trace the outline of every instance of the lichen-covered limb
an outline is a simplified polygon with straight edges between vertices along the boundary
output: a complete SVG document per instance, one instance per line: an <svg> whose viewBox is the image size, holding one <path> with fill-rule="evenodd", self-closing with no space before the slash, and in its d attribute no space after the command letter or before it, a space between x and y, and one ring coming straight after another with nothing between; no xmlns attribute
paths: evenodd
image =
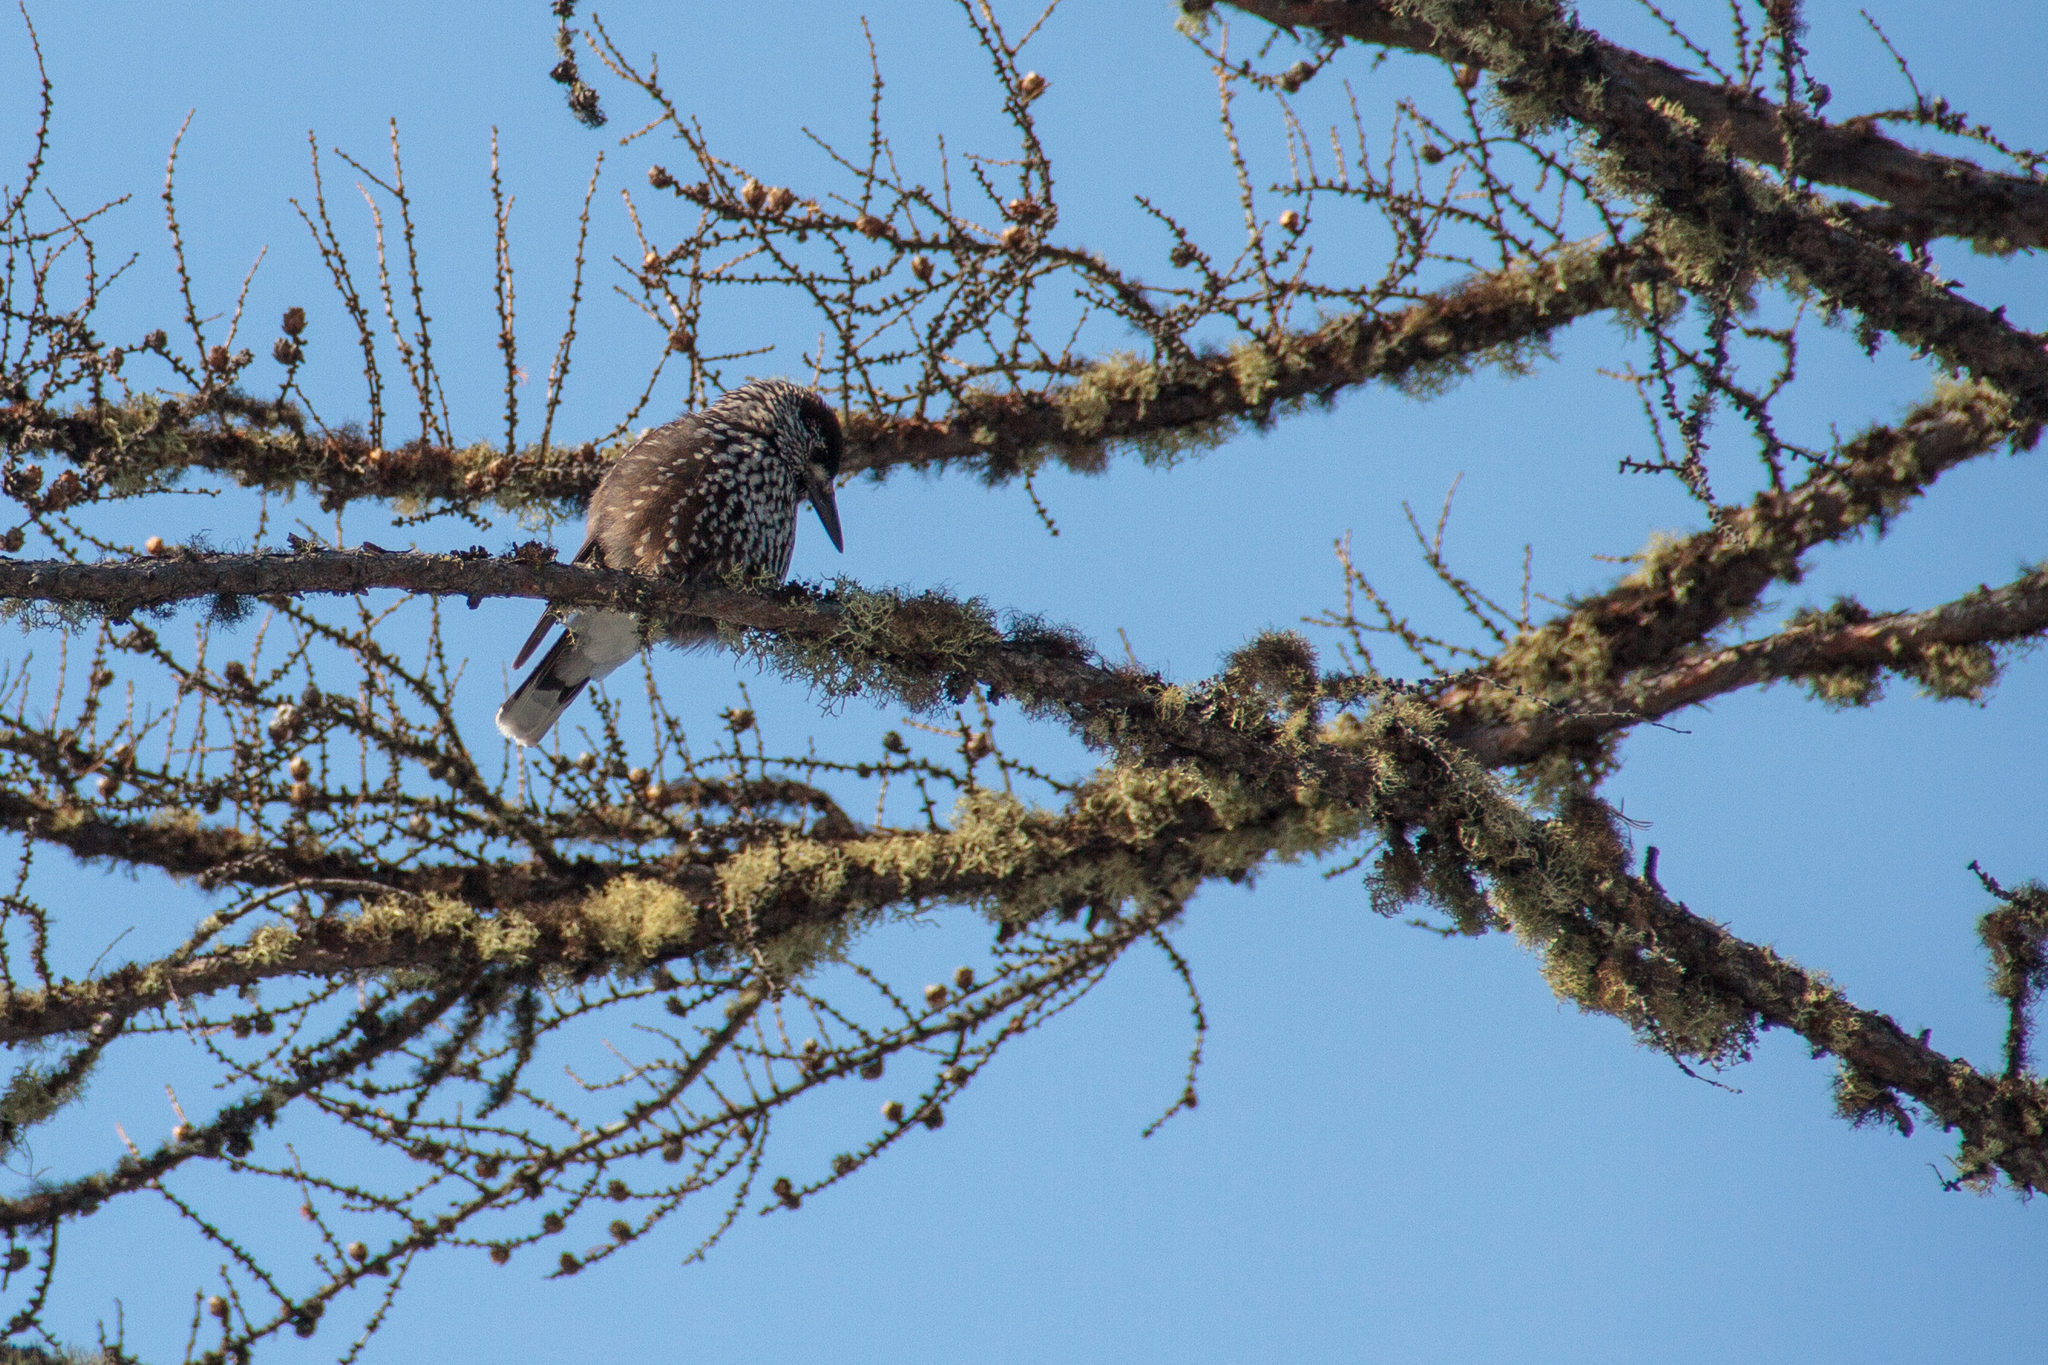
<svg viewBox="0 0 2048 1365"><path fill-rule="evenodd" d="M1786 109L1754 92L1705 81L1668 64L1592 36L1588 51L1607 78L1632 90L1640 100L1659 100L1683 110L1705 139L1741 158L1878 199L1892 208L1856 215L1860 227L1900 240L1924 241L1934 237L1961 237L1998 251L2048 246L2048 182L1990 172L1967 160L1912 149L1882 134L1873 120L1851 119L1833 124L1802 108ZM1431 24L1428 6L1395 4L1380 0L1229 0L1233 7L1283 27L1316 29L1331 35L1438 57L1448 62L1486 67L1499 65L1484 44L1459 42L1456 31Z"/></svg>
<svg viewBox="0 0 2048 1365"><path fill-rule="evenodd" d="M510 968L590 973L695 957L715 947L762 947L768 957L837 940L884 912L943 902L976 904L1005 923L1019 924L1080 906L1113 907L1130 902L1179 903L1206 881L1241 877L1275 854L1335 846L1363 828L1357 812L1305 809L1288 800L1218 802L1212 785L1187 772L1107 770L1056 811L1032 811L1008 798L985 793L965 801L946 830L850 832L844 838L786 833L712 865L659 855L627 866L593 861L572 878L534 868L480 868L464 887L463 866L408 874L360 863L355 877L285 883L287 887L362 905L312 917L291 928L271 924L240 941L206 942L151 964L130 964L92 979L15 993L0 1002L0 1043L71 1033L101 1018L118 1018L279 977L329 978L407 968L445 973ZM408 887L439 882L455 890L419 892ZM260 871L237 884L259 885Z"/></svg>
<svg viewBox="0 0 2048 1365"><path fill-rule="evenodd" d="M844 470L882 476L900 468L968 470L992 484L1023 475L1049 459L1084 472L1099 472L1119 444L1146 452L1213 443L1238 422L1261 418L1282 405L1376 381L1409 382L1470 369L1497 354L1537 344L1558 328L1592 313L1634 306L1635 292L1664 276L1652 257L1634 246L1574 247L1540 261L1471 278L1411 306L1374 316L1348 315L1275 338L1254 356L1244 350L1205 356L1177 367L1112 357L1042 392L977 396L939 421L860 411L847 413ZM0 410L0 445L69 461L84 472L87 487L129 491L190 468L224 474L245 485L280 491L311 490L328 510L362 500L386 501L406 511L437 505L569 509L588 497L616 451L581 446L528 446L513 457L486 443L454 448L418 441L383 450L353 429L311 435L297 410L217 391L166 402L150 399L61 413L24 402Z"/></svg>
<svg viewBox="0 0 2048 1365"><path fill-rule="evenodd" d="M1543 710L1509 723L1449 733L1490 767L1532 762L1563 747L1578 746L1733 692L1781 681L1803 681L1823 700L1847 706L1875 700L1886 672L1913 679L1932 696L1973 699L1982 697L1998 679L1997 647L2048 634L2048 569L2036 569L1996 589L1983 588L1938 608L1873 616L1846 602L1796 619L1785 629L1764 638L1724 647L1692 649L1604 688L1589 682L1575 693L1569 709Z"/></svg>
<svg viewBox="0 0 2048 1365"><path fill-rule="evenodd" d="M1179 366L1108 360L1043 393L992 394L963 405L941 423L850 415L848 467L883 472L899 468L969 468L991 483L1022 475L1048 457L1087 473L1102 469L1108 451L1121 443L1143 451L1184 432L1222 434L1217 427L1269 415L1275 407L1376 381L1402 383L1471 369L1493 354L1538 343L1555 329L1592 313L1636 306L1638 291L1667 278L1654 256L1631 244L1571 247L1535 263L1475 276L1407 308L1375 316L1346 315L1311 330L1286 334L1265 346L1197 357Z"/></svg>
<svg viewBox="0 0 2048 1365"><path fill-rule="evenodd" d="M257 930L244 941L9 1000L4 1026L10 1039L49 1035L61 1025L160 1008L176 990L199 992L269 977L411 967L468 979L488 970L634 971L742 940L766 962L797 965L886 910L943 902L974 904L1005 925L1090 907L1112 914L1130 902L1177 905L1210 880L1240 880L1275 860L1330 853L1376 832L1387 846L1375 877L1395 900L1428 897L1470 932L1509 929L1540 955L1553 987L1583 1008L1613 1014L1674 1055L1720 1062L1741 1053L1758 1025L1784 1026L1844 1060L1862 1085L1859 1115L1881 1109L1894 1090L1965 1132L1965 1154L2033 1189L2048 1159L2038 1084L1988 1078L1849 1003L1822 980L1671 903L1652 878L1626 872L1624 845L1598 803L1582 800L1547 820L1525 810L1442 733L1428 707L1399 695L1315 729L1278 701L1271 660L1243 659L1208 692L1120 717L1130 747L1204 756L1199 760L1114 766L1075 793L1061 811L1035 812L992 792L965 801L949 830L823 838L789 833L708 868L605 868L611 880L556 904L488 907L454 897L353 894L367 905Z"/></svg>
<svg viewBox="0 0 2048 1365"><path fill-rule="evenodd" d="M1768 947L1747 942L1647 885L1633 885L1650 942L1706 990L1737 1000L1763 1024L1787 1029L1840 1060L1842 1073L1837 1082L1837 1111L1855 1123L1886 1122L1910 1133L1912 1125L1897 1096L1910 1096L1944 1127L1959 1131L1958 1182L1981 1184L2002 1172L2016 1189L2026 1192L2048 1191L2048 1087L2029 1075L1989 1073L1938 1051L1883 1014L1858 1007L1822 975L1806 971Z"/></svg>
<svg viewBox="0 0 2048 1365"><path fill-rule="evenodd" d="M1952 467L2005 446L2027 447L2037 438L2037 427L2016 422L2011 402L1988 386L1945 386L1896 424L1874 426L1842 445L1835 459L1792 488L1762 491L1747 506L1725 510L1712 527L1680 540L1659 540L1644 552L1640 568L1611 590L1584 600L1516 640L1492 659L1434 697L1446 714L1448 731L1494 762L1527 762L1574 735L1603 735L1632 720L1591 714L1629 693L1631 674L1670 679L1694 670L1715 633L1755 609L1772 583L1795 580L1808 550L1887 523ZM1570 698L1569 715L1553 711L1552 704ZM1646 685L1645 703L1660 693L1656 685Z"/></svg>
<svg viewBox="0 0 2048 1365"><path fill-rule="evenodd" d="M2039 338L1959 294L1932 269L1925 269L1846 226L1828 204L1795 189L1773 184L1717 152L1677 111L1664 111L1605 66L1595 36L1543 3L1492 4L1474 0L1418 0L1412 11L1481 53L1499 73L1505 113L1533 127L1568 119L1594 134L1594 152L1610 182L1646 206L1652 217L1675 224L1691 237L1682 254L1703 279L1734 269L1760 269L1785 277L1833 306L1852 310L1868 324L1998 388L2013 400L2015 420L2029 424L2048 418L2048 360Z"/></svg>

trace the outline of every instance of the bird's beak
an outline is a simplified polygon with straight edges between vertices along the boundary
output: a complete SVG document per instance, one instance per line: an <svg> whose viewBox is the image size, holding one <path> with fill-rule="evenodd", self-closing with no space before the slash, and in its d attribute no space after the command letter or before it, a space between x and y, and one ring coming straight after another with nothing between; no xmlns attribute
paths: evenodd
<svg viewBox="0 0 2048 1365"><path fill-rule="evenodd" d="M835 492L831 476L817 466L813 466L807 485L807 496L835 549L843 553L844 549L840 521L836 507Z"/></svg>

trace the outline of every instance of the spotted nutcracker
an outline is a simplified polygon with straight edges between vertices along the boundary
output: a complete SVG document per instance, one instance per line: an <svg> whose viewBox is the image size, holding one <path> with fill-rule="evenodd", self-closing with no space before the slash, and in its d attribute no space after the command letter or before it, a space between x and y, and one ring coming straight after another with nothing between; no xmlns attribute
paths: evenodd
<svg viewBox="0 0 2048 1365"><path fill-rule="evenodd" d="M572 561L678 579L716 578L735 571L783 578L791 561L799 501L808 498L836 549L844 550L832 483L840 467L842 440L837 415L816 392L782 380L754 380L728 393L700 412L685 415L644 435L605 473L587 509L585 542ZM639 620L627 612L577 611L566 616L566 631L497 711L499 731L524 745L537 744L589 682L602 678L638 653L646 643ZM688 649L711 641L715 629L707 620L670 629L665 638ZM554 620L546 612L512 664L520 668L546 636Z"/></svg>

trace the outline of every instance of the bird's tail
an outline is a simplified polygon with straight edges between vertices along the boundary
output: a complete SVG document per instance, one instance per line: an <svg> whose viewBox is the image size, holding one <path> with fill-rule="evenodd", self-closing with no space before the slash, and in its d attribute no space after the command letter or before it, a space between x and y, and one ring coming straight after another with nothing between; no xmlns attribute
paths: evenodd
<svg viewBox="0 0 2048 1365"><path fill-rule="evenodd" d="M641 644L633 617L609 613L587 613L571 619L569 628L514 690L497 712L496 723L501 733L525 746L537 745L589 683L603 678L638 651Z"/></svg>

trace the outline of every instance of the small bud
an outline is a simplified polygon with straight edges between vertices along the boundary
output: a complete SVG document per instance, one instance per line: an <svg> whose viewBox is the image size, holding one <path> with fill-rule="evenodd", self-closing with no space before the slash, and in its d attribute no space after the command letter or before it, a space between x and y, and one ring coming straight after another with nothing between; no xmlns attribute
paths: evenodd
<svg viewBox="0 0 2048 1365"><path fill-rule="evenodd" d="M781 216L795 203L796 197L793 191L785 187L775 187L768 192L765 203L766 212L773 216Z"/></svg>
<svg viewBox="0 0 2048 1365"><path fill-rule="evenodd" d="M144 336L143 343L144 348L157 351L163 350L167 344L168 340L167 333L162 329L153 329Z"/></svg>
<svg viewBox="0 0 2048 1365"><path fill-rule="evenodd" d="M543 1216L542 1225L543 1232L550 1235L557 1234L563 1230L564 1222L560 1214L555 1212L551 1212Z"/></svg>
<svg viewBox="0 0 2048 1365"><path fill-rule="evenodd" d="M930 284L934 274L934 268L932 260L927 256L920 254L913 257L910 263L912 274L922 283Z"/></svg>
<svg viewBox="0 0 2048 1365"><path fill-rule="evenodd" d="M844 1177L857 1167L858 1163L857 1159L850 1154L841 1153L834 1156L832 1160L832 1168L836 1176Z"/></svg>
<svg viewBox="0 0 2048 1365"><path fill-rule="evenodd" d="M286 337L280 337L273 343L272 352L273 359L280 364L289 366L295 364L303 358L302 347L293 339Z"/></svg>
<svg viewBox="0 0 2048 1365"><path fill-rule="evenodd" d="M574 1275L580 1268L580 1263L573 1253L565 1251L560 1255L559 1262L560 1273L567 1275Z"/></svg>
<svg viewBox="0 0 2048 1365"><path fill-rule="evenodd" d="M120 779L112 774L106 774L99 779L96 786L99 796L103 799L112 798L120 789Z"/></svg>
<svg viewBox="0 0 2048 1365"><path fill-rule="evenodd" d="M171 1135L173 1143L182 1144L191 1140L193 1135L193 1130L188 1123L180 1123L173 1128Z"/></svg>
<svg viewBox="0 0 2048 1365"><path fill-rule="evenodd" d="M666 804L668 795L666 784L658 780L648 782L642 793L645 803L652 807L659 807Z"/></svg>
<svg viewBox="0 0 2048 1365"><path fill-rule="evenodd" d="M679 1162L684 1154L684 1146L679 1138L670 1138L662 1144L661 1153L663 1161L672 1164Z"/></svg>
<svg viewBox="0 0 2048 1365"><path fill-rule="evenodd" d="M898 1100L889 1100L882 1105L880 1111L883 1118L888 1122L893 1124L902 1121L905 1111L905 1106Z"/></svg>
<svg viewBox="0 0 2048 1365"><path fill-rule="evenodd" d="M205 357L205 366L208 370L218 373L226 373L231 367L231 357L225 345L215 345L208 350Z"/></svg>
<svg viewBox="0 0 2048 1365"><path fill-rule="evenodd" d="M657 189L666 189L672 187L675 183L669 172L659 165L649 167L648 180L651 187Z"/></svg>
<svg viewBox="0 0 2048 1365"><path fill-rule="evenodd" d="M425 813L414 814L408 821L406 827L409 834L416 838L425 838L431 833L432 825Z"/></svg>
<svg viewBox="0 0 2048 1365"><path fill-rule="evenodd" d="M726 718L729 728L736 734L744 733L753 727L755 720L754 713L749 709L740 709L729 712Z"/></svg>
<svg viewBox="0 0 2048 1365"><path fill-rule="evenodd" d="M30 1261L30 1254L26 1249L17 1247L9 1251L5 1264L7 1272L17 1272L27 1267Z"/></svg>
<svg viewBox="0 0 2048 1365"><path fill-rule="evenodd" d="M1181 268L1190 264L1197 258L1197 254L1193 247L1185 243L1180 243L1173 247L1169 253L1169 263L1176 268Z"/></svg>
<svg viewBox="0 0 2048 1365"><path fill-rule="evenodd" d="M956 1086L963 1085L970 1079L970 1074L967 1069L958 1065L953 1065L945 1069L942 1073L942 1078L948 1083Z"/></svg>
<svg viewBox="0 0 2048 1365"><path fill-rule="evenodd" d="M354 1241L347 1246L347 1253L350 1258L359 1264L367 1261L369 1253L366 1245L360 1241Z"/></svg>
<svg viewBox="0 0 2048 1365"><path fill-rule="evenodd" d="M882 1058L878 1056L861 1065L857 1073L862 1079L871 1081L880 1079L884 1073L884 1063Z"/></svg>
<svg viewBox="0 0 2048 1365"><path fill-rule="evenodd" d="M1029 223L1037 221L1043 215L1043 206L1033 199L1027 198L1016 198L1007 202L1004 207L1005 216L1016 222Z"/></svg>
<svg viewBox="0 0 2048 1365"><path fill-rule="evenodd" d="M229 1304L223 1296L213 1295L208 1298L206 1305L207 1312L217 1319L224 1321L229 1317Z"/></svg>
<svg viewBox="0 0 2048 1365"><path fill-rule="evenodd" d="M926 987L923 994L928 1007L934 1009L942 1007L950 997L947 987L942 984L934 983Z"/></svg>
<svg viewBox="0 0 2048 1365"><path fill-rule="evenodd" d="M899 732L893 730L885 733L881 742L885 751L897 754L908 754L908 746Z"/></svg>
<svg viewBox="0 0 2048 1365"><path fill-rule="evenodd" d="M749 211L758 211L769 196L767 189L756 180L750 177L743 184L740 191L740 199Z"/></svg>
<svg viewBox="0 0 2048 1365"><path fill-rule="evenodd" d="M632 1238L632 1227L623 1220L614 1220L609 1226L608 1230L613 1238L622 1244Z"/></svg>
<svg viewBox="0 0 2048 1365"><path fill-rule="evenodd" d="M986 757L993 751L993 743L991 735L985 730L971 735L964 747L966 756L969 762L974 762Z"/></svg>
<svg viewBox="0 0 2048 1365"><path fill-rule="evenodd" d="M635 785L641 785L647 782L650 775L647 769L640 767L630 768L627 774L628 781Z"/></svg>
<svg viewBox="0 0 2048 1365"><path fill-rule="evenodd" d="M306 315L303 307L293 306L285 311L282 321L282 329L288 336L297 337L302 333L306 324Z"/></svg>
<svg viewBox="0 0 2048 1365"><path fill-rule="evenodd" d="M511 1257L511 1248L504 1245L494 1245L489 1252L489 1258L494 1265L502 1266L508 1263Z"/></svg>
<svg viewBox="0 0 2048 1365"><path fill-rule="evenodd" d="M167 544L162 537L153 535L144 542L144 549L147 554L153 557L163 556L167 550Z"/></svg>
<svg viewBox="0 0 2048 1365"><path fill-rule="evenodd" d="M1474 64L1466 64L1459 68L1455 76L1455 82L1458 88L1463 91L1470 91L1478 82L1480 75L1480 68Z"/></svg>
<svg viewBox="0 0 2048 1365"><path fill-rule="evenodd" d="M878 239L885 235L889 229L884 221L870 214L864 212L854 222L855 229L871 239Z"/></svg>
<svg viewBox="0 0 2048 1365"><path fill-rule="evenodd" d="M302 691L300 699L301 706L308 709L316 708L322 703L323 697L317 686L309 682Z"/></svg>
<svg viewBox="0 0 2048 1365"><path fill-rule="evenodd" d="M14 553L19 551L25 546L25 534L22 528L18 526L9 529L0 539L0 548L4 548L7 553Z"/></svg>
<svg viewBox="0 0 2048 1365"><path fill-rule="evenodd" d="M953 981L956 988L963 992L973 990L975 983L975 973L971 967L964 965L956 969L953 975Z"/></svg>
<svg viewBox="0 0 2048 1365"><path fill-rule="evenodd" d="M791 1180L787 1176L776 1178L772 1186L772 1191L784 1207L794 1210L800 1206L801 1196L797 1193Z"/></svg>
<svg viewBox="0 0 2048 1365"><path fill-rule="evenodd" d="M1294 209L1284 210L1279 216L1278 222L1281 227L1291 233L1299 233L1305 225L1305 221L1301 214Z"/></svg>
<svg viewBox="0 0 2048 1365"><path fill-rule="evenodd" d="M999 235L999 241L1003 248L1012 252L1021 253L1031 244L1031 233L1021 224L1012 224Z"/></svg>
<svg viewBox="0 0 2048 1365"><path fill-rule="evenodd" d="M574 765L578 771L587 774L591 773L595 768L597 762L593 754L585 752L578 755Z"/></svg>
<svg viewBox="0 0 2048 1365"><path fill-rule="evenodd" d="M1419 150L1420 157L1426 164L1435 165L1441 163L1447 156L1445 150L1432 143L1426 142Z"/></svg>
<svg viewBox="0 0 2048 1365"><path fill-rule="evenodd" d="M684 353L689 351L694 344L694 336L687 327L677 327L670 333L668 341L668 349L675 353Z"/></svg>
<svg viewBox="0 0 2048 1365"><path fill-rule="evenodd" d="M936 1130L944 1126L945 1119L943 1109L938 1104L932 1104L927 1107L918 1118L929 1130Z"/></svg>
<svg viewBox="0 0 2048 1365"><path fill-rule="evenodd" d="M661 254L650 249L643 256L643 269L649 272L654 272L662 265L662 259Z"/></svg>
<svg viewBox="0 0 2048 1365"><path fill-rule="evenodd" d="M267 727L268 732L274 741L282 744L297 731L300 718L298 708L290 703L284 703L277 707Z"/></svg>
<svg viewBox="0 0 2048 1365"><path fill-rule="evenodd" d="M313 805L314 791L310 784L302 781L292 783L287 792L288 801L296 808L305 809Z"/></svg>
<svg viewBox="0 0 2048 1365"><path fill-rule="evenodd" d="M1049 81L1038 72L1026 72L1019 82L1017 88L1019 96L1026 102L1030 102L1042 95L1049 85Z"/></svg>
<svg viewBox="0 0 2048 1365"><path fill-rule="evenodd" d="M303 782L309 777L311 769L308 760L302 755L295 755L288 764L288 770L292 778L296 781Z"/></svg>

